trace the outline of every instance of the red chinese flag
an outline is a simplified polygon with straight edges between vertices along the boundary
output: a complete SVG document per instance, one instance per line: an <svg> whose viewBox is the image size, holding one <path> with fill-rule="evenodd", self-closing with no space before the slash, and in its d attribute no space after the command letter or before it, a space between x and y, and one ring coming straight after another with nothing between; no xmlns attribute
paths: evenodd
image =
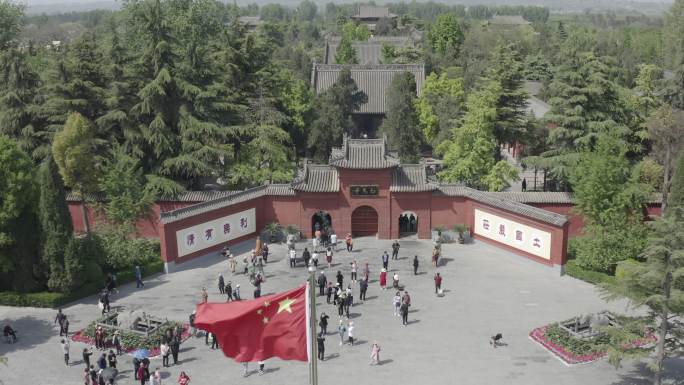
<svg viewBox="0 0 684 385"><path fill-rule="evenodd" d="M197 306L195 322L196 327L215 335L224 354L238 362L252 362L277 357L286 360L308 361L307 348L307 304L306 285L296 289L251 300L236 301L228 303L202 303Z"/></svg>

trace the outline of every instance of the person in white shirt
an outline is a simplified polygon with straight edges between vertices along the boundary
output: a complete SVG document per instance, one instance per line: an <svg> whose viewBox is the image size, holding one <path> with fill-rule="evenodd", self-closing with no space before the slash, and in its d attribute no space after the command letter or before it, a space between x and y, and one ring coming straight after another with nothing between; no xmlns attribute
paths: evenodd
<svg viewBox="0 0 684 385"><path fill-rule="evenodd" d="M338 236L334 233L330 235L330 241L331 245L335 251L336 249L337 237Z"/></svg>
<svg viewBox="0 0 684 385"><path fill-rule="evenodd" d="M313 265L313 266L317 268L318 262L318 253L315 249L313 253L312 252L311 262Z"/></svg>
<svg viewBox="0 0 684 385"><path fill-rule="evenodd" d="M349 321L349 323L347 329L348 341L349 345L353 345L354 331L355 327L354 326L353 321Z"/></svg>
<svg viewBox="0 0 684 385"><path fill-rule="evenodd" d="M294 248L289 251L289 255L290 265L291 268L296 266L296 252Z"/></svg>
<svg viewBox="0 0 684 385"><path fill-rule="evenodd" d="M67 367L68 365L69 367L69 343L68 339L62 339L61 341L61 345L62 351L64 355L64 361Z"/></svg>

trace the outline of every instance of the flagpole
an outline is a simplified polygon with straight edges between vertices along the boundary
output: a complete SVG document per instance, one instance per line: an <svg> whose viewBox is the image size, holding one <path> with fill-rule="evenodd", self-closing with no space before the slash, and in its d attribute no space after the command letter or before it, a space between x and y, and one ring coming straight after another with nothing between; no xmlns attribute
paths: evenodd
<svg viewBox="0 0 684 385"><path fill-rule="evenodd" d="M309 271L310 275L309 280L309 290L310 312L310 318L309 323L311 339L310 344L311 357L310 358L310 385L318 385L317 364L318 355L317 354L317 344L316 323L317 319L316 312L315 276L316 268L313 266L309 266Z"/></svg>

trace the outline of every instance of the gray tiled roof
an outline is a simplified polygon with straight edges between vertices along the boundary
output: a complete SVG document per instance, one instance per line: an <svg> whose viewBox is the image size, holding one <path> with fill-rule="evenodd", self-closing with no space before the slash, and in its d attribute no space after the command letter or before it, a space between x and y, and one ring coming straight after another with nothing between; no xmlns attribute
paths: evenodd
<svg viewBox="0 0 684 385"><path fill-rule="evenodd" d="M390 187L390 192L413 192L432 191L438 187L427 180L427 175L425 169L425 165L419 164L415 165L403 164L392 170L392 179Z"/></svg>
<svg viewBox="0 0 684 385"><path fill-rule="evenodd" d="M498 198L529 204L573 204L573 199L572 194L568 192L490 192L489 194Z"/></svg>
<svg viewBox="0 0 684 385"><path fill-rule="evenodd" d="M166 212L160 213L162 223L168 223L180 220L192 216L204 213L221 208L247 201L264 196L294 196L295 192L291 189L289 185L281 184L273 184L269 185L263 185L242 191L234 192L229 195L203 202L190 206Z"/></svg>
<svg viewBox="0 0 684 385"><path fill-rule="evenodd" d="M500 196L495 195L496 193L485 192L463 186L455 185L441 185L437 193L439 193L450 196L461 196L469 198L478 202L492 206L497 208L534 219L557 226L562 226L569 221L566 216L538 208L518 202L506 199Z"/></svg>
<svg viewBox="0 0 684 385"><path fill-rule="evenodd" d="M237 192L235 191L228 191L207 190L203 191L187 191L175 196L163 196L157 199L158 201L177 202L202 202L229 196ZM98 194L87 194L87 200L95 202L101 202L105 200L104 194ZM69 191L66 196L66 201L78 202L82 200L79 195Z"/></svg>
<svg viewBox="0 0 684 385"><path fill-rule="evenodd" d="M356 42L352 44L357 54L357 60L360 65L376 65L381 63L382 57L382 51L385 44L399 48L413 45L412 39L407 36L403 37L372 37L363 42ZM329 39L326 43L324 59L324 64L336 64L335 55L340 42L340 38L334 37Z"/></svg>
<svg viewBox="0 0 684 385"><path fill-rule="evenodd" d="M386 142L386 138L378 139L349 139L345 136L343 140L343 144L341 148L334 148L329 159L329 164L336 167L356 169L376 169L389 168L399 165L399 159L389 154Z"/></svg>
<svg viewBox="0 0 684 385"><path fill-rule="evenodd" d="M326 64L315 64L312 71L312 85L318 95L319 94L331 87L337 80L342 69L346 67L351 70L351 75L360 90L362 90L368 97L368 102L362 105L357 113L386 113L386 94L391 82L395 75L405 72L410 72L415 76L417 95L421 94L422 89L425 78L425 68L423 64L398 64L376 65L348 65Z"/></svg>
<svg viewBox="0 0 684 385"><path fill-rule="evenodd" d="M297 191L314 192L335 192L339 191L339 177L338 170L334 167L327 165L320 165L306 164L301 175L292 182L292 188Z"/></svg>
<svg viewBox="0 0 684 385"><path fill-rule="evenodd" d="M385 17L389 18L394 17L398 16L389 12L389 8L385 7L374 6L368 5L360 5L358 14L351 17L354 18L381 18Z"/></svg>
<svg viewBox="0 0 684 385"><path fill-rule="evenodd" d="M545 102L538 98L534 96L530 96L527 100L527 109L532 113L535 118L539 119L543 118L546 113L551 110L551 106Z"/></svg>

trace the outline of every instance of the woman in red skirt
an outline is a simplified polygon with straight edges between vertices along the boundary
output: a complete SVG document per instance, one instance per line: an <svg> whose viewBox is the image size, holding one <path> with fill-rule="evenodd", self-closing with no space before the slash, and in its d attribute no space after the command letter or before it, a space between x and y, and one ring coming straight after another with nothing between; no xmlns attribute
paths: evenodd
<svg viewBox="0 0 684 385"><path fill-rule="evenodd" d="M381 288L384 290L386 286L387 276L387 274L386 269L382 269L381 273L380 274L380 280L379 278Z"/></svg>

